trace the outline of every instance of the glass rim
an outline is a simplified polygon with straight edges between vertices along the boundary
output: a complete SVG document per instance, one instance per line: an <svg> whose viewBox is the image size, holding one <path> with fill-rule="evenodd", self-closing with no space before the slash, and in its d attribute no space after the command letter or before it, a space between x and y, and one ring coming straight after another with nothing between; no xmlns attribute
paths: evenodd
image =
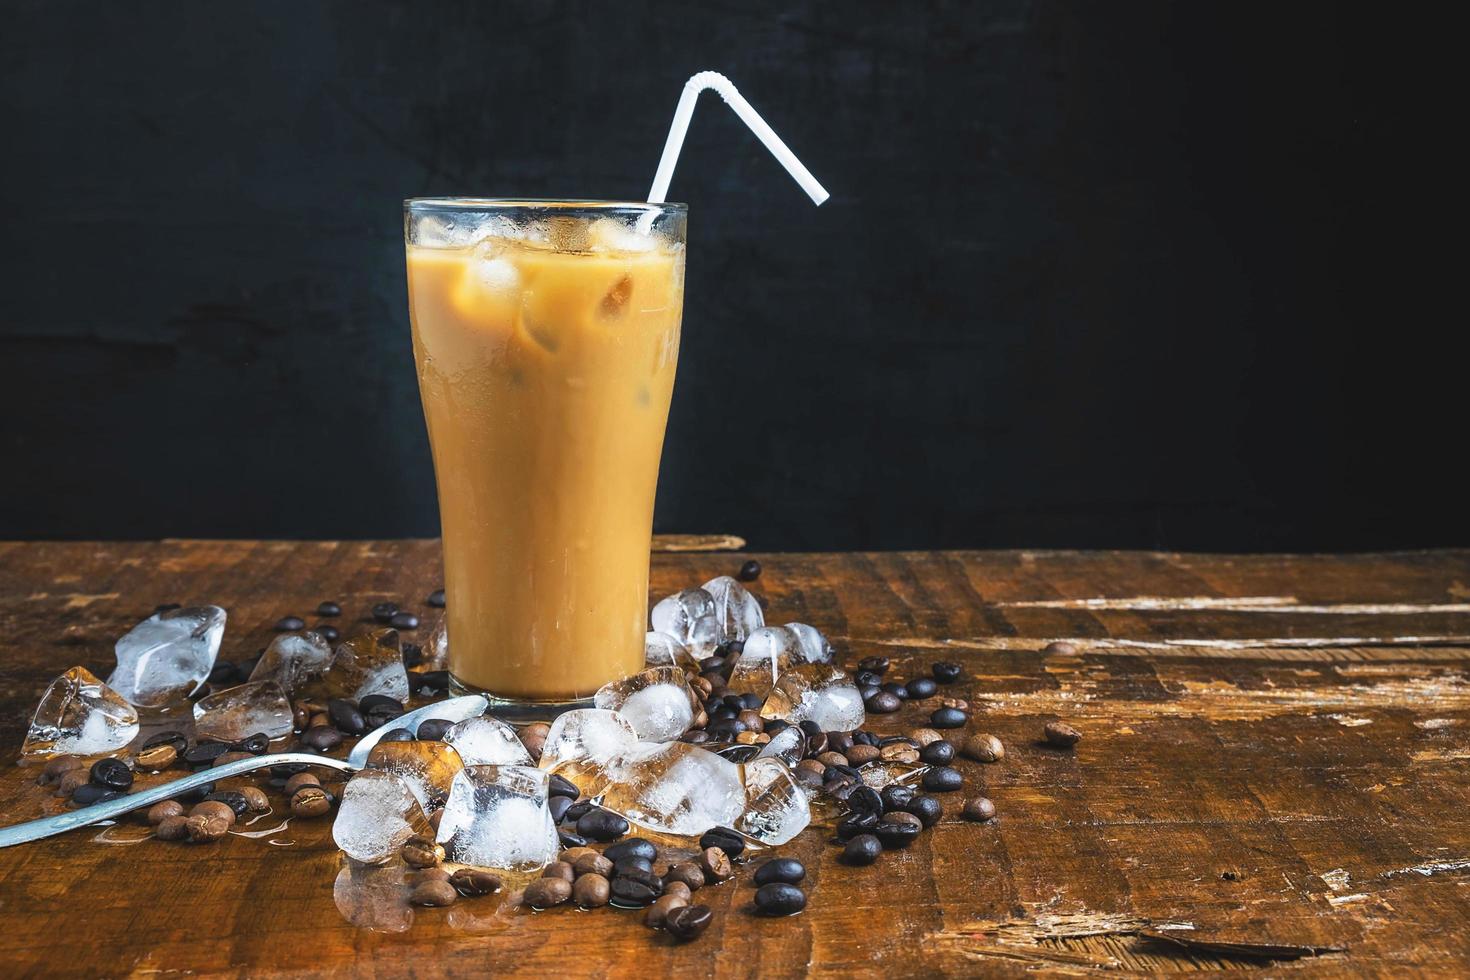
<svg viewBox="0 0 1470 980"><path fill-rule="evenodd" d="M687 204L678 202L651 203L647 202L586 199L543 199L519 197L511 198L451 197L416 197L403 200L404 210L415 212L465 212L515 209L536 210L670 212L687 212Z"/></svg>

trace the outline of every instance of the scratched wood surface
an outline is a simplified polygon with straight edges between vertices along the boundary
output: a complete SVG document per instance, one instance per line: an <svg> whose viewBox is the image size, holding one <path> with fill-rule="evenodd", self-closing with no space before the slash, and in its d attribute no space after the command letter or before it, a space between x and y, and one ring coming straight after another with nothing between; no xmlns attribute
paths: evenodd
<svg viewBox="0 0 1470 980"><path fill-rule="evenodd" d="M1470 551L1342 557L1227 557L1126 553L957 553L766 555L759 583L772 621L807 621L829 633L845 662L881 652L905 678L944 658L966 666L961 688L977 709L970 728L998 734L1009 752L999 765L963 764L969 789L993 797L1001 815L989 826L957 821L958 796L946 800L947 818L909 851L887 855L872 869L846 868L817 828L783 849L809 866L812 904L800 917L767 921L752 916L749 875L699 894L719 916L702 940L684 947L644 928L637 913L556 911L525 915L495 897L442 910L381 912L369 879L354 877L330 842L328 822L293 821L284 833L205 846L98 843L96 829L0 852L0 975L407 975L504 973L625 976L1018 975L1029 972L1252 970L1337 975L1467 975L1470 959ZM270 623L333 597L354 617L384 598L415 606L438 581L438 545L425 541L314 543L176 541L122 544L0 544L0 741L13 758L38 695L52 676L77 663L106 675L112 640L161 601L218 602L231 613L222 658L250 656L268 640ZM730 553L655 553L652 591L661 594L734 570L746 556ZM0 777L0 805L13 821L58 805L30 783L35 771L12 767ZM1074 753L1035 744L1044 722L1060 716L1085 733ZM919 706L869 722L883 733L915 727ZM1042 646L1060 638L1078 644L1075 656L1043 655ZM139 831L121 824L110 837L132 841Z"/></svg>

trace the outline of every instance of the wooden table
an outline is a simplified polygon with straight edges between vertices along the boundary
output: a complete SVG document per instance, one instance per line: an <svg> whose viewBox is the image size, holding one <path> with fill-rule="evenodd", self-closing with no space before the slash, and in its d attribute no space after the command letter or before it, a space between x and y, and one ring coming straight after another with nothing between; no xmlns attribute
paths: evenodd
<svg viewBox="0 0 1470 980"><path fill-rule="evenodd" d="M946 799L947 818L913 847L864 870L841 865L825 834L813 829L783 850L810 868L811 906L802 916L774 921L752 916L750 875L698 894L718 915L701 941L677 947L632 913L556 911L525 915L490 897L444 910L418 910L378 931L351 926L340 911L342 863L325 822L293 821L287 834L208 845L94 843L95 829L0 852L0 975L503 974L637 977L990 974L1260 968L1334 974L1470 974L1470 551L1338 557L1041 552L965 553L761 555L770 620L811 622L829 634L845 664L876 653L893 658L893 675L912 678L940 658L964 663L963 693L978 710L970 728L998 734L1008 751L999 765L963 764L969 790L993 797L1000 817L986 826L957 820L958 796ZM162 601L218 602L231 612L222 658L248 657L268 641L271 623L333 597L353 616L385 598L416 605L438 582L438 545L428 541L323 543L166 541L147 544L0 544L0 743L16 752L37 697L51 677L78 662L106 676L113 639ZM743 554L657 553L652 578L657 595L735 570ZM0 799L11 819L35 815L43 798L29 770L13 768L0 779ZM1044 723L1062 717L1085 734L1072 753L1036 744ZM914 728L922 710L869 719L881 733ZM1042 654L1058 638L1078 645L1073 655Z"/></svg>

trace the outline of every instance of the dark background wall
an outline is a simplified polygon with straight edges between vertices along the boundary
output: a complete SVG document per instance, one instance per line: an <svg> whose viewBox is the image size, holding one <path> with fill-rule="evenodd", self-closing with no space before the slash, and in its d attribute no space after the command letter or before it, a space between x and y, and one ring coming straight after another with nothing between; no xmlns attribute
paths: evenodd
<svg viewBox="0 0 1470 980"><path fill-rule="evenodd" d="M697 112L671 194L692 207L684 344L661 481L658 530L741 532L758 548L1099 546L1250 550L1470 544L1460 498L1443 473L1464 454L1457 252L1432 246L1447 169L1436 134L1462 125L1432 19L1322 3L763 3L721 6L680 3L72 3L6 2L0 56L4 111L0 256L1 537L387 536L437 533L433 478L411 362L402 261L400 199L423 194L643 197L682 81L699 68L726 71L833 193L817 210L712 95Z"/></svg>

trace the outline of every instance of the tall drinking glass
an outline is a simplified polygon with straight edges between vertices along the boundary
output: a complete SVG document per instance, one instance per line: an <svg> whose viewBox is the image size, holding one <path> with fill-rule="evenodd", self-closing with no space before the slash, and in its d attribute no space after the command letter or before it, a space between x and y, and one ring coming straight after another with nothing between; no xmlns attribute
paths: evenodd
<svg viewBox="0 0 1470 980"><path fill-rule="evenodd" d="M404 203L408 290L420 389L435 465L443 537L450 671L456 687L489 695L496 713L518 720L545 718L586 701L600 686L643 669L649 554L656 484L678 353L684 284L686 207L678 204L468 199L413 199Z"/></svg>

